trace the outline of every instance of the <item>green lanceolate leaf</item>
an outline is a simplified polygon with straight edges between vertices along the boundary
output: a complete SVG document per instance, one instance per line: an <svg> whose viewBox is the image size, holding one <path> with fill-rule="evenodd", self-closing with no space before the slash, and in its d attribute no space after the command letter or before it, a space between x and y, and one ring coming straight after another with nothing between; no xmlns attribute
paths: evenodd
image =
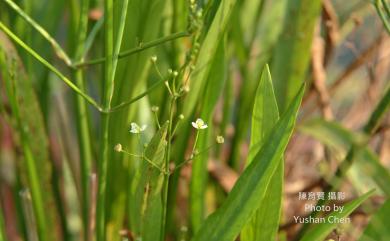
<svg viewBox="0 0 390 241"><path fill-rule="evenodd" d="M307 232L300 241L320 241L324 240L329 233L335 228L337 227L338 223L339 222L331 221L338 219L345 218L350 214L360 205L373 194L374 190L371 190L360 197L352 201L345 205L342 211L335 211L331 213L331 214L324 218L325 222L318 224L312 229Z"/></svg>
<svg viewBox="0 0 390 241"><path fill-rule="evenodd" d="M364 146L367 139L365 135L357 133L353 133L335 122L329 122L322 119L313 119L303 124L299 129L304 133L312 136L326 145L337 151L345 153L353 145L363 147L357 149L354 156L355 160L354 165L350 171L351 177L353 182L358 184L363 182L366 179L370 179L388 196L390 196L390 188L388 184L390 181L390 174L388 170L380 164L379 157L368 148ZM365 188L369 185L360 185ZM366 173L362 177L361 173Z"/></svg>
<svg viewBox="0 0 390 241"><path fill-rule="evenodd" d="M365 229L362 235L359 240L360 241L385 241L390 240L390 231L389 226L388 219L390 215L390 200L387 200L382 206L374 215L371 219L368 225Z"/></svg>
<svg viewBox="0 0 390 241"><path fill-rule="evenodd" d="M224 59L225 55L224 42L222 39L212 64L211 71L207 83L206 90L200 117L208 123L211 127L201 131L197 147L199 151L205 150L211 145L210 140L215 142L213 137L212 139L212 128L211 124L215 106L222 91L225 80L225 63ZM199 229L205 217L205 195L207 184L207 174L208 176L207 168L208 154L204 154L197 157L193 160L190 188L190 214L193 232Z"/></svg>
<svg viewBox="0 0 390 241"><path fill-rule="evenodd" d="M138 238L142 238L143 241L153 241L160 240L162 233L161 227L162 223L162 188L166 174L165 173L166 168L164 165L164 161L168 124L165 124L156 134L149 143L145 151L144 158L138 168L131 186L131 192L133 203L130 204L132 221L136 229L132 230ZM150 164L151 161L154 165Z"/></svg>
<svg viewBox="0 0 390 241"><path fill-rule="evenodd" d="M275 47L272 64L271 65L271 71L274 83L276 97L278 101L279 109L283 111L294 97L301 84L305 77L310 57L310 47L312 40L314 27L320 12L321 0L292 0L287 2L287 11L283 30Z"/></svg>
<svg viewBox="0 0 390 241"><path fill-rule="evenodd" d="M266 194L260 203L259 208L245 227L241 233L241 241L247 241L276 240L276 236L278 229L281 212L283 182L284 170L284 163L282 159L279 164L272 177L266 191ZM257 91L253 111L252 120L251 141L247 165L248 165L252 162L264 143L266 137L270 135L270 132L279 119L279 114L276 100L273 89L272 81L268 66L267 64L263 70Z"/></svg>
<svg viewBox="0 0 390 241"><path fill-rule="evenodd" d="M290 137L293 131L297 114L304 91L304 87L302 87L289 107L282 117L271 131L272 136L268 136L260 150L255 156L251 164L243 172L225 201L219 209L209 217L205 221L200 229L195 235L192 241L201 241L205 240L212 241L233 241L239 234L242 229L259 207L259 204L266 194L267 187L280 162Z"/></svg>

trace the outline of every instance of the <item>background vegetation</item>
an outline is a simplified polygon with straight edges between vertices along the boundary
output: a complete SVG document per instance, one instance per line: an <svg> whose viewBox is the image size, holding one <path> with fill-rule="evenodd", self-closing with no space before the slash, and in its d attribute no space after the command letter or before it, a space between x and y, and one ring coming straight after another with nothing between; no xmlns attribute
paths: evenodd
<svg viewBox="0 0 390 241"><path fill-rule="evenodd" d="M0 0L0 204L0 240L141 240L146 241L169 240L217 241L322 240L331 238L341 240L389 240L390 190L390 120L387 112L390 106L389 70L390 62L390 9L387 0L244 0L194 0L186 1L164 0ZM316 202L298 200L299 192L345 192L346 198L335 203L344 206L344 211L334 214L305 212L303 205ZM295 223L293 216L335 215L340 218L349 216L353 221L348 224L325 223L312 225ZM318 205L334 204L320 200Z"/></svg>

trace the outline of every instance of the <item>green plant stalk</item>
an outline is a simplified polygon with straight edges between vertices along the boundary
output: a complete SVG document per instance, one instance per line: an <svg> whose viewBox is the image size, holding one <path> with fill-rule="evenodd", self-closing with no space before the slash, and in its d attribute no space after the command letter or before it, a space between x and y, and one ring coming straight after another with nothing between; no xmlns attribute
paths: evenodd
<svg viewBox="0 0 390 241"><path fill-rule="evenodd" d="M97 199L96 222L96 229L97 241L105 241L106 229L106 194L107 172L107 168L109 156L109 129L110 115L106 113L101 113L101 129L100 152L100 157L98 173L98 190ZM114 47L113 28L114 28L113 21L113 0L104 0L105 24L104 43L105 55L108 61L105 61L105 68L103 90L103 103L102 105L104 110L109 110L111 105L111 100L114 89L113 78L113 63L112 59Z"/></svg>
<svg viewBox="0 0 390 241"><path fill-rule="evenodd" d="M97 103L94 99L85 93L81 90L70 80L56 68L36 52L32 49L19 38L7 27L0 21L0 29L6 33L13 41L25 50L46 67L61 79L66 84L73 90L78 94L83 97L86 101L100 111L102 111L102 109Z"/></svg>
<svg viewBox="0 0 390 241"><path fill-rule="evenodd" d="M140 46L127 50L118 53L117 58L120 59L141 52L145 50L165 43L171 41L181 38L190 36L189 32L183 31L185 32L178 32L146 43L140 45ZM77 68L86 66L100 64L106 62L106 57L96 59L92 60L83 62L77 62L72 66Z"/></svg>
<svg viewBox="0 0 390 241"><path fill-rule="evenodd" d="M27 14L17 5L11 0L3 0L9 6L16 11L19 16L20 16L27 22L35 29L51 44L54 49L57 56L61 59L69 66L70 66L72 62L71 60L63 49L50 34Z"/></svg>
<svg viewBox="0 0 390 241"><path fill-rule="evenodd" d="M3 215L3 211L0 205L0 241L6 241L6 235L5 228L4 224L5 226Z"/></svg>
<svg viewBox="0 0 390 241"><path fill-rule="evenodd" d="M336 170L335 174L324 188L324 192L327 193L338 188L341 184L343 180L342 180L348 170L352 165L354 161L355 153L358 147L356 144L352 144L352 145L346 155L345 159L341 163ZM366 135L371 136L374 132L379 123L382 119L390 107L390 87L388 87L387 91L374 110L365 126L363 127L363 131ZM310 225L306 224L305 223L297 235L296 240L298 240L308 229ZM326 201L321 199L316 205L323 205ZM314 211L309 215L313 217L319 213Z"/></svg>
<svg viewBox="0 0 390 241"><path fill-rule="evenodd" d="M30 145L29 146L28 131L27 126L24 124L21 118L20 113L15 86L13 84L13 78L11 77L9 81L5 81L7 94L9 99L13 114L14 114L19 130L20 130L21 142L23 152L28 175L28 179L32 195L32 200L37 226L39 239L42 241L48 241L48 228L47 219L46 219L42 188L39 178L38 171L36 164L37 163L32 152ZM7 74L7 71L3 72Z"/></svg>
<svg viewBox="0 0 390 241"><path fill-rule="evenodd" d="M85 101L81 96L76 94L75 96L76 100L76 111L78 130L78 140L80 148L80 167L82 199L82 204L81 204L84 233L84 239L87 240L88 231L89 223L88 225L89 215L89 193L90 188L89 188L92 160L92 153L91 140L89 131L90 131L87 106ZM82 61L84 49L85 47L84 43L86 40L86 35L88 27L88 15L90 0L82 0L81 4L79 20L74 22L78 22L78 26L73 28L78 30L76 36L75 59ZM84 74L82 69L76 69L74 72L75 81L77 86L83 91L85 91Z"/></svg>
<svg viewBox="0 0 390 241"><path fill-rule="evenodd" d="M167 224L167 213L168 203L169 181L170 173L169 168L169 164L171 156L171 145L172 131L173 121L174 109L176 105L176 100L177 100L175 96L171 96L169 115L168 137L168 141L166 151L165 167L166 173L163 186L163 201L162 205L163 209L162 221L162 225L161 229L162 233L161 237L161 241L165 241L165 233L168 231L166 230Z"/></svg>

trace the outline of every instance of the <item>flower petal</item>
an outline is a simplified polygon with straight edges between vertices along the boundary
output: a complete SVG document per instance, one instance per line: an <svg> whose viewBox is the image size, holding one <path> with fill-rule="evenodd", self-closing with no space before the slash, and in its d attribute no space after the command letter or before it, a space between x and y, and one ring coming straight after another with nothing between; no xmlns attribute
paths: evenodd
<svg viewBox="0 0 390 241"><path fill-rule="evenodd" d="M192 126L196 129L198 129L198 125L194 122L192 122Z"/></svg>

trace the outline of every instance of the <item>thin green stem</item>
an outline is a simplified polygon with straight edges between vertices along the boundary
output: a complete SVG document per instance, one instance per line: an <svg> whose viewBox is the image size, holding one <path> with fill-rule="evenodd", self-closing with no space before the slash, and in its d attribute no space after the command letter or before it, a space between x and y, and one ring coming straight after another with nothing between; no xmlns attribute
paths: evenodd
<svg viewBox="0 0 390 241"><path fill-rule="evenodd" d="M168 136L168 141L166 150L165 169L166 172L163 187L163 204L162 227L161 229L162 233L161 237L161 241L165 241L167 211L168 203L169 181L170 172L169 170L169 166L171 154L171 147L172 127L173 119L175 104L176 106L176 97L172 96L171 97L169 113L169 117Z"/></svg>
<svg viewBox="0 0 390 241"><path fill-rule="evenodd" d="M54 49L57 56L65 62L68 66L72 66L72 61L63 49L50 34L27 14L17 5L11 0L3 0L5 3L17 12L19 16L20 16L35 29L51 44Z"/></svg>
<svg viewBox="0 0 390 241"><path fill-rule="evenodd" d="M107 169L109 157L109 131L110 115L107 113L102 113L100 149L100 157L98 173L98 186L97 209L96 223L97 241L106 241L106 195L107 173ZM113 31L114 27L113 20L113 0L104 0L105 23L104 46L106 59L104 72L105 74L103 89L103 110L108 111L111 105L111 100L114 90L113 75L114 77L113 59L112 59L114 48L114 38Z"/></svg>
<svg viewBox="0 0 390 241"><path fill-rule="evenodd" d="M104 22L104 17L102 17L96 22L88 36L85 42L84 47L84 51L82 56L83 56L81 60L75 60L78 62L83 62L87 55L98 33L102 27Z"/></svg>
<svg viewBox="0 0 390 241"><path fill-rule="evenodd" d="M155 83L148 89L143 93L139 95L128 101L123 102L113 107L108 110L108 113L119 111L120 109L124 108L129 105L139 100L147 95L157 88L157 87L165 81L161 80Z"/></svg>
<svg viewBox="0 0 390 241"><path fill-rule="evenodd" d="M119 53L117 57L119 59L121 59L134 54L141 52L145 50L165 43L171 41L181 38L190 36L191 35L187 32L178 32L149 42L142 44L139 45L139 46ZM103 57L101 58L100 58L83 62L76 63L72 66L77 68L81 67L84 67L90 65L94 65L103 63L106 61L107 57Z"/></svg>
<svg viewBox="0 0 390 241"><path fill-rule="evenodd" d="M102 111L102 108L97 104L95 100L85 93L80 89L70 80L65 76L56 68L27 45L19 38L9 29L0 21L0 29L4 31L13 41L25 50L46 67L56 75L63 81L74 91L81 96L90 104L95 107L98 111Z"/></svg>
<svg viewBox="0 0 390 241"><path fill-rule="evenodd" d="M82 205L81 203L83 225L84 229L84 238L86 241L88 237L89 221L90 185L90 180L92 161L92 148L90 134L90 129L88 117L88 109L85 100L79 95L75 95L76 101L76 112L78 128L78 139L80 147L80 173L82 185ZM74 29L78 29L75 35L77 36L75 46L76 46L75 53L75 60L82 60L85 46L84 43L86 40L86 35L88 27L88 15L90 0L82 0L79 21L72 21L80 24L76 27L75 25ZM77 87L85 93L85 83L83 69L74 69L74 75Z"/></svg>

